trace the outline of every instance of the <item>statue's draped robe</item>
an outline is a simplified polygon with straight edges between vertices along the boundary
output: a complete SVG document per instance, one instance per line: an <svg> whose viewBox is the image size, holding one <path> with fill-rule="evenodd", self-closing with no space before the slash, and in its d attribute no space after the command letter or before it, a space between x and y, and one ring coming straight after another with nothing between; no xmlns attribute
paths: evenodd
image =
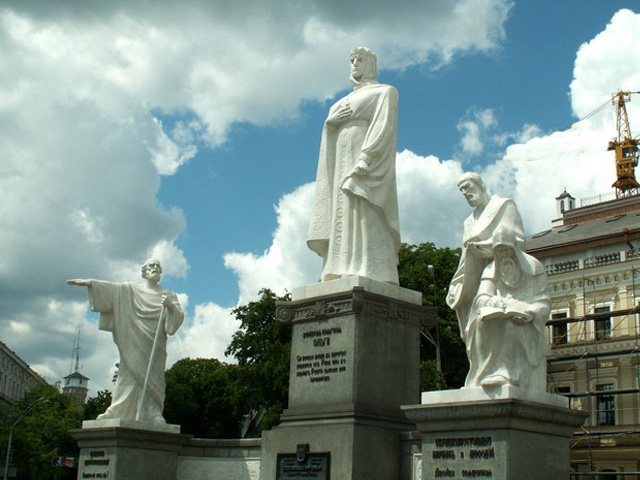
<svg viewBox="0 0 640 480"><path fill-rule="evenodd" d="M111 406L100 418L115 418L131 420L135 419L143 387L161 311L161 292L152 290L146 284L116 283L100 281L92 281L88 290L92 311L100 312L99 329L112 332L120 355L117 379L112 396ZM151 367L145 399L139 420L151 422L164 422L162 415L165 391L165 371L167 334L171 335L175 333L182 323L184 316L175 294L168 292L175 309L165 308L164 318Z"/></svg>
<svg viewBox="0 0 640 480"><path fill-rule="evenodd" d="M550 310L550 301L546 273L541 263L533 257L523 252L515 251L521 271L521 278L518 286L512 287L505 284L497 273L495 262L490 263L484 270L478 291L471 308L466 334L467 342L466 346L470 364L470 369L465 383L466 387L478 386L486 377L499 377L504 379L504 383L530 389L546 391L546 343L545 326ZM496 318L482 318L483 307L494 308L497 297L507 311L533 312L533 320L523 324L516 323L506 315Z"/></svg>
<svg viewBox="0 0 640 480"><path fill-rule="evenodd" d="M391 86L374 83L361 86L332 106L323 129L317 174L315 204L308 239L308 246L324 258L321 280L325 281L352 275L362 276L385 282L398 283L397 265L400 242L395 163L396 155L397 103L398 99L397 90ZM360 159L365 159L369 166L369 171L363 175L352 175L352 170ZM335 115L346 102L350 105L353 114L345 119L336 119Z"/></svg>
<svg viewBox="0 0 640 480"><path fill-rule="evenodd" d="M484 269L493 259L493 248L492 237L502 229L509 229L515 236L516 243L520 249L524 249L525 236L521 217L514 202L494 195L479 215L474 212L464 221L463 249L457 270L451 280L447 300L448 305L455 311L458 318L461 337L464 343L468 345L468 340L465 335L472 303L478 291L481 276ZM466 246L471 242L480 248L472 250Z"/></svg>

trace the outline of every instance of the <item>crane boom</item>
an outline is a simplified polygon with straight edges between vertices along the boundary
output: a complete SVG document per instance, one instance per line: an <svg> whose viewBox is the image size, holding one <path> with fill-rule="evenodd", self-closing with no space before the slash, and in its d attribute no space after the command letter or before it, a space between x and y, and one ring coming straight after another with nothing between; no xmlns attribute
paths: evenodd
<svg viewBox="0 0 640 480"><path fill-rule="evenodd" d="M616 160L616 169L617 179L612 185L615 189L617 199L618 198L640 194L640 186L635 177L635 168L638 164L638 141L632 137L626 106L626 102L631 100L631 94L636 94L640 92L628 92L620 91L612 96L612 102L616 109L616 128L617 134L615 138L609 142L608 150L615 150Z"/></svg>

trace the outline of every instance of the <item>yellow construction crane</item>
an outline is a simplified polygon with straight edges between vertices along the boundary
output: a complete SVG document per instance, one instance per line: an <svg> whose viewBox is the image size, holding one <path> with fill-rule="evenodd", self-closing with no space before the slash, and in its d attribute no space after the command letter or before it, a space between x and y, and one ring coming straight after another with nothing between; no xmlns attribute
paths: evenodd
<svg viewBox="0 0 640 480"><path fill-rule="evenodd" d="M640 92L626 92L620 91L612 96L612 102L616 109L616 124L617 136L609 142L608 150L614 150L616 157L616 169L617 179L612 185L615 189L617 199L618 198L640 194L640 184L636 181L635 174L635 168L638 164L639 149L638 148L638 140L632 137L625 103L631 100L631 94L636 94Z"/></svg>

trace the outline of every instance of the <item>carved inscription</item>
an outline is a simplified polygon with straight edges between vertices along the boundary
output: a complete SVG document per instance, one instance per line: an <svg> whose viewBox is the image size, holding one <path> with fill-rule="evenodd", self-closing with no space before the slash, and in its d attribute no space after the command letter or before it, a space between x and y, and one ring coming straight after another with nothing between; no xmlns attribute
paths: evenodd
<svg viewBox="0 0 640 480"><path fill-rule="evenodd" d="M435 447L432 451L433 478L493 478L493 470L496 453L492 438L488 436L476 437L440 438L435 438Z"/></svg>
<svg viewBox="0 0 640 480"><path fill-rule="evenodd" d="M105 451L101 450L88 451L88 456L83 456L81 460L80 470L78 478L83 479L105 479L112 478L111 465L111 459L107 457Z"/></svg>
<svg viewBox="0 0 640 480"><path fill-rule="evenodd" d="M342 329L339 325L334 327L320 328L305 332L301 335L305 345L309 347L305 353L296 356L296 366L295 364L296 377L301 379L308 378L310 383L319 383L330 382L332 378L347 371L347 351L337 348L332 348L332 339L334 344L342 334Z"/></svg>

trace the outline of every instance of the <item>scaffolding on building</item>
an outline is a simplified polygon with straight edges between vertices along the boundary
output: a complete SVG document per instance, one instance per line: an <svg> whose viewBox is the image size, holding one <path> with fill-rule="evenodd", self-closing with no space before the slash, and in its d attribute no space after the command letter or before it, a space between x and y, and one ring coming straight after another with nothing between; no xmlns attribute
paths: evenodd
<svg viewBox="0 0 640 480"><path fill-rule="evenodd" d="M572 455L572 478L619 479L640 478L639 458L631 459L626 470L617 465L617 470L610 464L601 461L603 451L611 452L610 447L640 450L640 304L636 297L636 278L640 278L640 270L632 268L618 271L618 282L602 283L598 274L582 275L565 295L555 300L552 312L562 310L561 306L568 304L568 298L578 289L582 299L580 315L569 316L556 313L547 323L552 352L548 359L548 386L550 391L567 397L571 407L582 409L588 412L587 420L581 431L577 432L571 446L572 450L581 452L585 455ZM606 291L610 297L612 291L631 279L627 302L632 308L610 309L611 302L603 296ZM626 383L632 378L635 384L621 386L618 382ZM617 383L610 381L615 370ZM627 260L638 261L633 256L629 255Z"/></svg>

